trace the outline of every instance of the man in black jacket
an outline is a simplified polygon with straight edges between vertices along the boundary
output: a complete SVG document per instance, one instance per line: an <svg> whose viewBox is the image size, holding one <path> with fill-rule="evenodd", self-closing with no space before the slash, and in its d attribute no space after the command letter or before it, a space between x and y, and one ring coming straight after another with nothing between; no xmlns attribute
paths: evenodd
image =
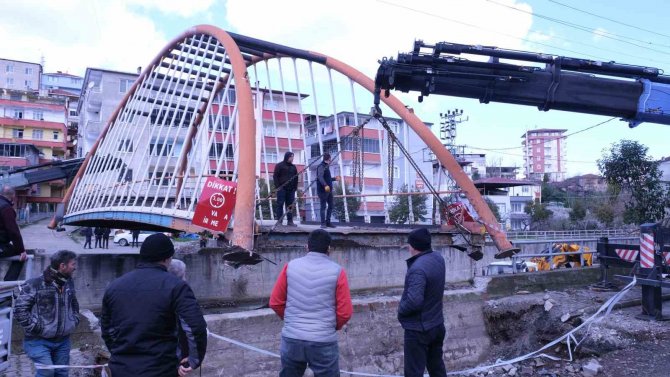
<svg viewBox="0 0 670 377"><path fill-rule="evenodd" d="M207 334L206 323L193 293L187 283L167 271L174 253L174 246L168 237L161 233L156 233L146 238L140 249L141 262L136 269L117 279L109 285L104 295L101 319L102 336L111 354L109 366L114 377L170 377L183 376L200 366L205 355L207 343ZM180 365L176 352L178 346L177 325L178 319L188 339L189 348L188 359Z"/></svg>
<svg viewBox="0 0 670 377"><path fill-rule="evenodd" d="M322 163L317 168L317 191L320 201L320 210L321 228L336 228L331 222L331 219L333 207L333 182L337 181L337 177L333 180L329 167L331 161L331 157L329 153L324 153Z"/></svg>
<svg viewBox="0 0 670 377"><path fill-rule="evenodd" d="M13 207L15 196L15 190L10 186L4 185L0 194L0 257L5 257L20 256L20 261L12 261L8 270L4 278L5 281L13 281L18 280L20 274L27 256L24 246L22 236L16 219L17 215Z"/></svg>
<svg viewBox="0 0 670 377"><path fill-rule="evenodd" d="M446 268L444 258L438 253L431 250L431 236L427 228L420 228L411 232L408 237L409 249L411 256L407 261L408 270L406 275L404 290L398 307L398 319L405 331L404 338L404 376L409 377L422 377L427 366L430 377L446 377L446 371L442 356L442 349L446 331L444 324L443 307L443 301Z"/></svg>
<svg viewBox="0 0 670 377"><path fill-rule="evenodd" d="M285 153L284 160L276 165L273 175L273 180L275 187L277 189L277 202L275 214L277 219L282 219L284 204L287 208L286 219L287 217L287 226L296 226L293 222L293 211L291 207L295 199L295 195L298 185L298 174L296 166L293 164L294 154L290 151Z"/></svg>

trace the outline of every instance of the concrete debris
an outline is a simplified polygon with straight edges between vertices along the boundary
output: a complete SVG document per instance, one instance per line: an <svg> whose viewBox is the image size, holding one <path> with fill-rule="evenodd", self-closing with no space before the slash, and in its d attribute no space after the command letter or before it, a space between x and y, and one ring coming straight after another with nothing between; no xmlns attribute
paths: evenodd
<svg viewBox="0 0 670 377"><path fill-rule="evenodd" d="M543 299L546 301L547 299L548 301L550 297L549 294L545 294Z"/></svg>
<svg viewBox="0 0 670 377"><path fill-rule="evenodd" d="M530 291L525 290L522 290L515 292L520 295L527 295L531 293Z"/></svg>
<svg viewBox="0 0 670 377"><path fill-rule="evenodd" d="M546 365L546 363L540 358L536 358L534 362L535 363L535 367L542 367Z"/></svg>
<svg viewBox="0 0 670 377"><path fill-rule="evenodd" d="M505 373L509 373L512 369L514 367L510 364L505 364L507 365L503 365L502 368Z"/></svg>
<svg viewBox="0 0 670 377"><path fill-rule="evenodd" d="M544 304L544 309L547 313L548 312L554 307L554 305L551 300L546 300Z"/></svg>
<svg viewBox="0 0 670 377"><path fill-rule="evenodd" d="M512 377L517 375L517 368L515 367L513 367L509 370L508 375L511 376L512 376Z"/></svg>
<svg viewBox="0 0 670 377"><path fill-rule="evenodd" d="M595 376L600 373L603 369L602 365L596 360L595 359L591 359L587 364L583 365L582 369L584 373L585 376Z"/></svg>

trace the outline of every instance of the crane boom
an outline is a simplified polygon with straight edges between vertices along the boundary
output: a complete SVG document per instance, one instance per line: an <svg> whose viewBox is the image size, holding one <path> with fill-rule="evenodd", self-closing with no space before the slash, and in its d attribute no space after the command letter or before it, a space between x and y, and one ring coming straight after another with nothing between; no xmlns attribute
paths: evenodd
<svg viewBox="0 0 670 377"><path fill-rule="evenodd" d="M479 99L482 103L497 102L533 106L545 112L551 109L590 114L620 117L634 127L643 122L670 124L670 78L657 68L591 60L481 46L476 46L443 42L432 45L416 40L412 53L399 53L397 59L383 59L380 63L375 82L378 91L399 90L403 92L417 91L421 93L419 100L430 94L436 94ZM476 61L462 58L461 53L488 57L488 61ZM523 61L536 64L524 65ZM500 62L501 58L510 62ZM545 66L537 66L537 62Z"/></svg>

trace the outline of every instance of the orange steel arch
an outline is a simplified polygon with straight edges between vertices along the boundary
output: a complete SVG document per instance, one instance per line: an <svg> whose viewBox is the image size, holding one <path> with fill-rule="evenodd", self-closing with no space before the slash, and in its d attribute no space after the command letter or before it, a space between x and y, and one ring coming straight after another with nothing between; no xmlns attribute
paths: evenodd
<svg viewBox="0 0 670 377"><path fill-rule="evenodd" d="M238 183L237 200L234 213L233 243L251 251L253 245L255 186L255 170L256 160L255 147L256 131L251 89L247 73L247 68L261 61L281 57L293 57L312 60L338 72L346 76L370 92L374 93L374 81L356 69L334 58L318 53L295 49L251 38L230 33L211 25L199 25L189 29L171 41L154 59L145 69L112 115L101 135L87 156L63 200L63 204L67 206L76 183L80 179L90 160L126 102L135 92L140 82L160 60L166 54L178 43L185 38L200 34L206 34L216 38L226 49L236 81L235 86L239 109L239 138ZM490 209L472 182L463 171L455 159L418 117L407 109L400 100L391 95L381 98L383 102L401 117L428 146L440 162L450 173L479 215L483 226L469 227L471 232L481 234L488 232L499 250L498 258L518 251L507 239ZM241 53L240 45L253 43L256 54L246 63ZM186 152L179 162L180 170L184 170ZM194 122L195 128L199 126L202 116L202 110ZM189 227L179 218L180 228ZM222 86L220 79L215 92L219 92ZM188 150L192 147L189 143L183 147ZM55 218L49 227L56 227ZM268 50L257 50L259 46Z"/></svg>
<svg viewBox="0 0 670 377"><path fill-rule="evenodd" d="M225 47L236 80L235 87L239 110L239 140L241 145L255 145L256 133L251 90L246 73L246 66L238 45L226 31L211 25L198 25L187 30L167 44L145 68L109 119L100 136L86 157L62 201L65 209L72 196L76 183L80 180L101 142L106 136L121 110L136 91L138 87L143 80L168 52L172 50L178 43L186 38L201 34L205 34L215 38ZM253 214L255 177L252 171L241 171L238 177L239 188L234 214L233 244L250 250L253 246L253 238L254 218ZM239 159L255 166L255 160L256 156L253 148L240 148ZM191 132L198 127L202 119L201 110ZM188 138L188 142L184 147L187 152L182 155L186 156L192 145ZM185 156L178 163L182 172L185 165ZM57 219L53 219L49 225L53 230L57 225ZM217 94L222 86L220 80L215 90ZM182 183L179 183L178 191Z"/></svg>

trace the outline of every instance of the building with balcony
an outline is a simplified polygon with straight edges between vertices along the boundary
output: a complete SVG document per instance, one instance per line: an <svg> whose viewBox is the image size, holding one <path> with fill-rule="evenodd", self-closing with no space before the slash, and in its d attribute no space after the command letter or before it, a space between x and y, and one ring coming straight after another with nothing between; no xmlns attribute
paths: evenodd
<svg viewBox="0 0 670 377"><path fill-rule="evenodd" d="M72 94L78 97L81 95L83 82L84 80L82 77L59 71L52 73L43 73L41 76L41 80L40 89L47 92L53 91L59 95L65 92Z"/></svg>
<svg viewBox="0 0 670 377"><path fill-rule="evenodd" d="M60 98L42 97L30 92L5 90L0 97L0 170L7 171L23 167L65 159L67 155L67 132L66 121L67 117L66 102ZM52 182L37 184L27 190L19 190L19 203L54 205L62 199L65 183L60 179Z"/></svg>
<svg viewBox="0 0 670 377"><path fill-rule="evenodd" d="M362 129L358 142L362 149L363 170L362 179L359 184L363 195L361 205L352 221L362 221L376 223L388 222L388 212L394 201L394 196L388 195L391 183L395 193L405 186L411 191L426 191L423 182L396 145L393 150L393 160L389 162L388 134L377 120L373 119ZM334 116L310 116L305 127L305 137L309 163L319 158L324 153L330 153L334 158L331 164L331 174L341 177L345 190L353 188L358 192L358 187L354 187L354 147L356 143L352 134L354 129L370 117L366 114L356 114L352 112L341 112ZM400 119L386 118L393 132L409 152L424 174L430 178L432 174L432 162L423 160L422 155L425 145L411 127ZM319 200L305 202L307 219L319 222ZM432 201L429 196L427 203L429 208L426 217L429 221L432 211ZM315 180L317 161L312 168L311 182ZM316 184L310 186L314 195L316 194ZM341 153L337 155L339 141ZM418 218L413 220L418 223Z"/></svg>
<svg viewBox="0 0 670 377"><path fill-rule="evenodd" d="M558 182L565 180L566 168L566 157L567 153L566 140L563 134L568 131L564 129L536 129L527 131L521 138L523 139L522 144L524 151L524 167L526 178L534 180L542 180L546 173L551 181Z"/></svg>
<svg viewBox="0 0 670 377"><path fill-rule="evenodd" d="M36 91L40 89L40 80L42 72L42 68L41 64L8 59L0 59L0 88L19 91Z"/></svg>
<svg viewBox="0 0 670 377"><path fill-rule="evenodd" d="M76 112L79 118L78 126L77 157L84 157L91 149L106 125L110 117L140 74L96 68L87 68L82 84L82 89Z"/></svg>

